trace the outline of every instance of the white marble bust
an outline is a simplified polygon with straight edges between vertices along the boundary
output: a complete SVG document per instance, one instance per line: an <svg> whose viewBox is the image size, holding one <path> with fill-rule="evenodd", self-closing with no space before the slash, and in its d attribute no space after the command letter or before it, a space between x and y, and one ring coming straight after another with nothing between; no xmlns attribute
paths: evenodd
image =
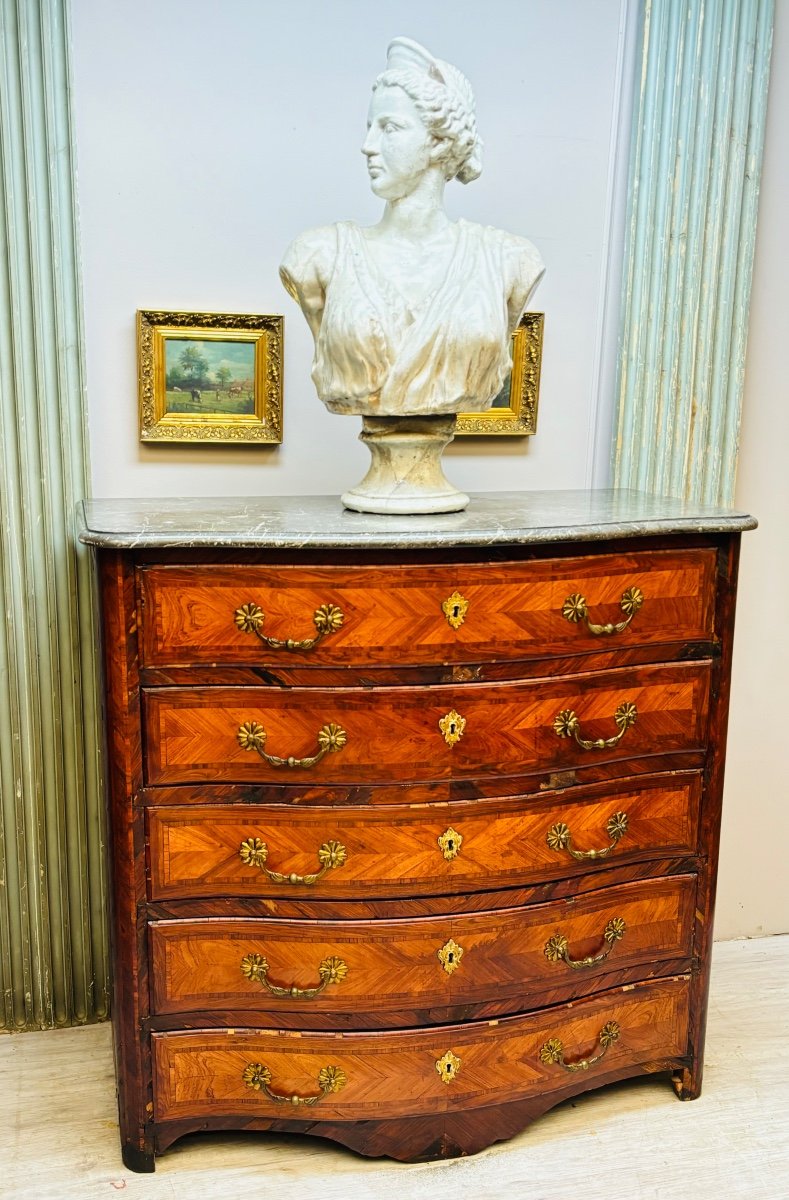
<svg viewBox="0 0 789 1200"><path fill-rule="evenodd" d="M468 80L453 66L438 59L412 40L398 37L389 45L386 69L375 80L363 150L373 192L386 202L382 219L370 228L343 221L304 232L288 248L281 267L282 281L303 310L316 342L312 376L319 397L332 412L361 414L365 418L448 414L486 410L500 390L510 367L510 336L545 269L537 249L525 238L463 220L451 221L444 208L444 190L448 180L472 181L481 173L481 143L477 133L473 94Z"/></svg>

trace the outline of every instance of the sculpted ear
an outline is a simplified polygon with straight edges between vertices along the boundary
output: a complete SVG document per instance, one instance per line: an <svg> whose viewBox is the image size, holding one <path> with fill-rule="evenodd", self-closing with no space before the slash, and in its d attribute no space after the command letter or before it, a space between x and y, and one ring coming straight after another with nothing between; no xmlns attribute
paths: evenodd
<svg viewBox="0 0 789 1200"><path fill-rule="evenodd" d="M445 138L440 138L433 135L433 145L430 151L430 158L431 164L438 164L442 162L446 159L449 147L449 139Z"/></svg>

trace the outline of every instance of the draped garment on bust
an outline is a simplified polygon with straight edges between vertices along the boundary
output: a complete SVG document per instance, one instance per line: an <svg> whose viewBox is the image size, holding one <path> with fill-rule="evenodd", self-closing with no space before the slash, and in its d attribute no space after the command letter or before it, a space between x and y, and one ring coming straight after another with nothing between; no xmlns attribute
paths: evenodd
<svg viewBox="0 0 789 1200"><path fill-rule="evenodd" d="M511 366L507 298L515 277L530 291L543 270L539 254L531 244L495 229L459 220L456 248L441 284L420 302L413 305L377 271L360 228L351 222L336 223L336 256L325 290L325 303L316 343L312 377L319 396L331 411L372 415L434 414L485 410L500 390Z"/></svg>

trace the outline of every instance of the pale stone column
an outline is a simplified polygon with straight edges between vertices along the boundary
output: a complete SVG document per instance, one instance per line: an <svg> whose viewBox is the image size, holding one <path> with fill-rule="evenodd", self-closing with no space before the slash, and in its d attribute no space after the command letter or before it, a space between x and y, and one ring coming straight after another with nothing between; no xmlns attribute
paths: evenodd
<svg viewBox="0 0 789 1200"><path fill-rule="evenodd" d="M642 53L634 106L620 359L619 404L613 455L614 484L710 502L731 503L735 481L753 255L773 24L773 0L645 0Z"/></svg>
<svg viewBox="0 0 789 1200"><path fill-rule="evenodd" d="M92 1020L107 1014L106 895L102 857L103 828L91 563L74 544L74 506L89 484L81 338L80 294L69 95L67 0L0 0L0 594L0 915L0 1026L33 1028Z"/></svg>

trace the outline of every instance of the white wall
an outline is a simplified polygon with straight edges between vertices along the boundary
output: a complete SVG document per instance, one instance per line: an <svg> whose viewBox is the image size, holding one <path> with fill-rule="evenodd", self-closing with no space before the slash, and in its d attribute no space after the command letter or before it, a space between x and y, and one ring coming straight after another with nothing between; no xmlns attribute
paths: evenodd
<svg viewBox="0 0 789 1200"><path fill-rule="evenodd" d="M537 438L460 441L448 450L448 475L468 490L585 486L590 484L614 156L625 0L490 0L481 9L478 0L289 0L72 0L73 70L93 482L96 496L338 493L366 471L367 452L356 440L360 421L327 414L309 381L312 342L300 312L280 286L277 269L284 248L296 232L345 217L372 224L381 205L369 192L360 148L372 79L384 65L386 44L397 33L414 37L467 72L475 87L487 161L479 182L447 188L449 212L531 236L549 267L532 305L547 313L542 391ZM284 443L279 449L141 447L138 440L134 320L136 308L285 313Z"/></svg>
<svg viewBox="0 0 789 1200"><path fill-rule="evenodd" d="M476 0L291 0L287 5L251 0L72 0L75 113L85 297L85 329L94 487L97 496L337 493L363 474L366 452L357 442L358 420L327 415L308 380L312 346L302 316L280 287L276 267L291 236L312 225L346 217L372 223L378 212L359 153L370 86L391 35L412 35L465 70L476 86L480 129L486 141L486 170L476 184L448 188L450 212L526 234L538 244L549 270L533 305L546 310L546 342L538 437L529 441L458 442L448 453L452 481L469 490L584 486L605 481L615 348L622 194L621 156L629 121L628 86L618 95L622 63L633 40L635 0L492 0L481 9ZM789 473L785 464L789 427L785 342L789 319L789 227L784 214L789 182L789 8L778 4L754 282L737 504L755 511L762 528L744 536L716 936L731 937L789 930L789 895L784 858L789 841L789 785L782 765L789 655L786 604L789 588ZM278 450L144 448L138 444L134 318L137 307L286 313L285 442ZM596 447L597 379L602 379Z"/></svg>
<svg viewBox="0 0 789 1200"><path fill-rule="evenodd" d="M760 528L743 536L733 678L716 937L752 936L789 931L789 894L787 858L789 843L789 778L786 761L789 672L789 476L789 392L787 362L787 332L789 328L789 224L786 213L789 190L789 4L776 4L774 41L753 284L737 495L737 504L752 511L760 520Z"/></svg>

